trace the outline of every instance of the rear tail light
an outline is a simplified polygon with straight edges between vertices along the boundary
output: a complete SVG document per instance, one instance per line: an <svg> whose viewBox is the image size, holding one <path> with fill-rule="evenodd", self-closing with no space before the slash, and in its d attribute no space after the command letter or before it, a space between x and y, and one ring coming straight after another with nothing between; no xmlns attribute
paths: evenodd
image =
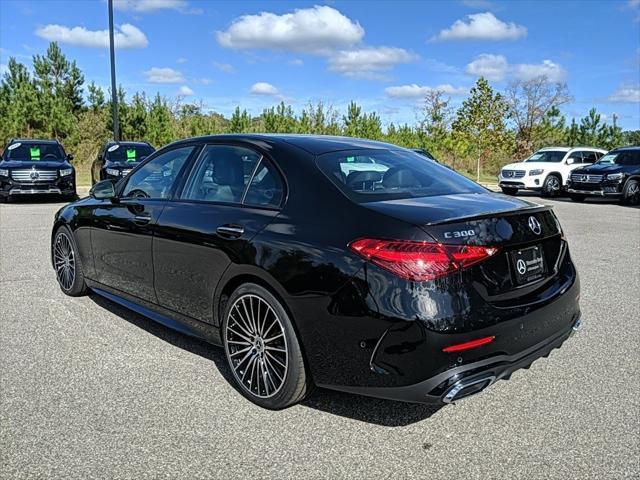
<svg viewBox="0 0 640 480"><path fill-rule="evenodd" d="M456 272L485 260L498 252L498 247L460 245L447 245L438 243L413 241L373 239L366 238L356 240L349 245L350 249L375 264L389 271L402 278L414 281L427 281Z"/></svg>

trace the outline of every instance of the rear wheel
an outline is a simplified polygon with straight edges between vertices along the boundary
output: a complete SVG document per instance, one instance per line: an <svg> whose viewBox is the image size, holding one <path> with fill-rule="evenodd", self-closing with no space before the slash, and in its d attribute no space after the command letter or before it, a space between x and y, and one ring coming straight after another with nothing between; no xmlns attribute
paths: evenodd
<svg viewBox="0 0 640 480"><path fill-rule="evenodd" d="M622 198L620 202L626 205L638 205L640 202L640 182L636 179L629 179L626 183L623 189L623 193Z"/></svg>
<svg viewBox="0 0 640 480"><path fill-rule="evenodd" d="M249 283L241 286L230 297L226 307L223 322L223 339L226 356L238 390L251 401L262 407L270 409L280 409L285 408L302 400L310 390L311 383L306 371L301 350L291 320L281 304L269 291L258 285Z"/></svg>
<svg viewBox="0 0 640 480"><path fill-rule="evenodd" d="M515 188L501 187L502 192L507 195L512 195L512 196L517 194L518 190L519 189Z"/></svg>
<svg viewBox="0 0 640 480"><path fill-rule="evenodd" d="M583 201L587 198L586 197L585 195L577 194L570 194L569 196L572 201L577 202L585 202Z"/></svg>
<svg viewBox="0 0 640 480"><path fill-rule="evenodd" d="M543 184L541 192L542 196L547 197L554 197L560 194L561 190L561 180L558 176L554 174L548 175Z"/></svg>
<svg viewBox="0 0 640 480"><path fill-rule="evenodd" d="M86 294L87 288L84 278L83 270L81 260L77 253L77 249L73 235L69 229L63 226L58 229L53 240L52 251L54 267L57 280L62 291L69 296L80 296Z"/></svg>

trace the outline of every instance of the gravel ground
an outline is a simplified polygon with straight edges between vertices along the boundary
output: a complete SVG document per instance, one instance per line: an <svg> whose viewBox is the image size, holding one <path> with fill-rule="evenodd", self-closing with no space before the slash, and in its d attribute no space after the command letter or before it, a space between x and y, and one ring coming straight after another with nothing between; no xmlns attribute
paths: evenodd
<svg viewBox="0 0 640 480"><path fill-rule="evenodd" d="M222 350L178 334L99 297L68 298L59 291L48 259L51 218L61 204L28 202L0 205L0 478L361 478L393 478L616 479L640 477L640 320L638 309L640 294L640 210L605 202L572 203L561 200L551 202L565 229L582 281L583 330L552 355L477 396L439 410L319 390L304 403L280 412L264 411L242 398L228 383L229 373Z"/></svg>

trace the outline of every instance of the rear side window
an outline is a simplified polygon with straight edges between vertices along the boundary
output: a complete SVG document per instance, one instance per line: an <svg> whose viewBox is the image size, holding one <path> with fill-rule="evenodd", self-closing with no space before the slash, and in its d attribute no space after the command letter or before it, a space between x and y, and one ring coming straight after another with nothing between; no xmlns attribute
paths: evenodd
<svg viewBox="0 0 640 480"><path fill-rule="evenodd" d="M279 174L271 164L263 157L252 178L243 203L251 205L276 208L281 204L284 194L284 186L281 178Z"/></svg>
<svg viewBox="0 0 640 480"><path fill-rule="evenodd" d="M360 202L467 193L484 193L485 189L467 178L414 152L399 150L382 150L374 149L333 152L318 156L317 164L320 169L343 193L356 202Z"/></svg>

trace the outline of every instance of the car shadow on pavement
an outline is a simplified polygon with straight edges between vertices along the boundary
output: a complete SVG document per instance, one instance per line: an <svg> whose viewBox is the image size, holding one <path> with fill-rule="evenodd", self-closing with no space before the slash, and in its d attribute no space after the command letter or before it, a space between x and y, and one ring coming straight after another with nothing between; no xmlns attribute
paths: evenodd
<svg viewBox="0 0 640 480"><path fill-rule="evenodd" d="M368 423L391 427L406 426L427 419L437 412L441 407L437 406L405 403L367 397L320 388L316 388L309 398L303 401L300 405L332 414ZM234 386L233 377L227 362L223 349L196 338L180 333L94 293L90 293L89 297L94 303L126 321L168 343L175 346L214 362L220 373L229 384Z"/></svg>
<svg viewBox="0 0 640 480"><path fill-rule="evenodd" d="M5 199L4 204L9 204L13 205L20 204L66 204L71 202L73 200L64 198L63 196L53 194L51 195L27 195L13 196L8 203Z"/></svg>

